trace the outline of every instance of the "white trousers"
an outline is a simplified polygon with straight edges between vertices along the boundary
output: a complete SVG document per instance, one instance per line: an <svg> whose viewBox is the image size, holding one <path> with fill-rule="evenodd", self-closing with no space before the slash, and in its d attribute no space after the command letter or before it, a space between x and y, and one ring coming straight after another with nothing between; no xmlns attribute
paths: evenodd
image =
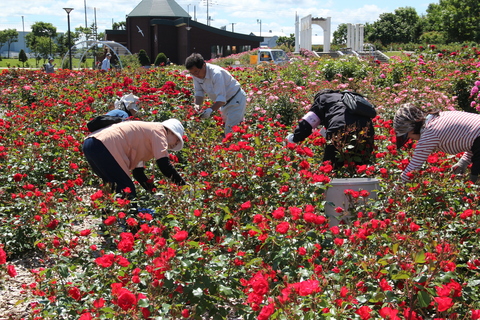
<svg viewBox="0 0 480 320"><path fill-rule="evenodd" d="M226 134L232 131L232 127L237 125L241 123L244 119L245 114L246 110L246 95L244 91L240 90L229 103L221 108L220 110L223 120L225 124L225 134Z"/></svg>

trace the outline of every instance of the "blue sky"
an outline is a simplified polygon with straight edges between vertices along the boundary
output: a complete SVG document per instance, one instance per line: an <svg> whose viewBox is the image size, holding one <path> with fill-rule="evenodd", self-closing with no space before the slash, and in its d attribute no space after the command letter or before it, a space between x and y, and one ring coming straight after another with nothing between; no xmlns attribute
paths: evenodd
<svg viewBox="0 0 480 320"><path fill-rule="evenodd" d="M179 0L176 2L199 22L207 24L207 11L211 18L210 25L219 28L226 25L226 30L246 34L254 33L258 35L260 31L264 37L270 31L275 34L282 34L287 35L295 33L295 14L301 19L309 14L313 17L324 18L331 17L331 32L336 30L339 24L344 23L360 24L367 22L371 23L377 20L382 13L391 12L400 7L414 7L419 15L425 14L429 3L438 3L438 1L414 0L399 0L395 1L375 0L330 0L324 1L302 0ZM30 31L31 25L38 21L49 22L56 26L58 32L65 32L67 28L67 15L63 8L68 7L74 8L70 15L72 29L79 26L85 26L86 19L88 26L96 20L99 32L111 28L112 22L125 21L125 16L131 12L141 0L116 0L112 1L98 0L68 0L64 1L52 0L0 0L0 30L11 29ZM319 26L313 26L313 35L318 34L320 40L324 30Z"/></svg>

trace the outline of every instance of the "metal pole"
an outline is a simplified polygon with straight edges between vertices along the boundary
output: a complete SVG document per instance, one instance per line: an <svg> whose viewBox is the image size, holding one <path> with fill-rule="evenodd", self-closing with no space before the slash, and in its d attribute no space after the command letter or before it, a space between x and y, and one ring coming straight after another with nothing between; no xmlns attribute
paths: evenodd
<svg viewBox="0 0 480 320"><path fill-rule="evenodd" d="M70 20L69 13L67 14L68 18L68 41L69 59L69 67L71 71L72 69L72 63L71 46L71 39L70 24Z"/></svg>
<svg viewBox="0 0 480 320"><path fill-rule="evenodd" d="M68 43L69 61L69 67L71 71L72 69L72 63L71 46L71 40L70 23L70 17L69 15L73 8L65 8L63 9L67 12L68 30Z"/></svg>
<svg viewBox="0 0 480 320"><path fill-rule="evenodd" d="M24 21L24 16L22 16L22 20L23 36L23 48L26 52L26 41L25 36Z"/></svg>
<svg viewBox="0 0 480 320"><path fill-rule="evenodd" d="M87 9L86 0L84 0L85 20L85 28L88 28L87 19Z"/></svg>

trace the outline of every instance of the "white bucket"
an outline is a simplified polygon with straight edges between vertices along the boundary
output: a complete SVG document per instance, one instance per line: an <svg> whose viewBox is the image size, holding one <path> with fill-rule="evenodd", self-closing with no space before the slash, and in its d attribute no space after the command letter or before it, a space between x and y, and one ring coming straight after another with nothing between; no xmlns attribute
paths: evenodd
<svg viewBox="0 0 480 320"><path fill-rule="evenodd" d="M378 190L379 186L379 180L374 178L333 178L330 183L331 186L326 190L325 197L326 202L325 205L325 213L329 220L330 227L339 225L340 220L348 219L350 203L348 196L345 195L344 190L349 189L356 191L365 190L370 192L369 198L376 198L376 192L373 190ZM338 213L334 210L338 207L344 208L344 212Z"/></svg>

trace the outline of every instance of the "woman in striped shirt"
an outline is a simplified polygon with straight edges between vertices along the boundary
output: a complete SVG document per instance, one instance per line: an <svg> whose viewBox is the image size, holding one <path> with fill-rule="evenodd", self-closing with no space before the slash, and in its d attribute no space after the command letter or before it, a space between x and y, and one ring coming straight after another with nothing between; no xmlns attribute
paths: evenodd
<svg viewBox="0 0 480 320"><path fill-rule="evenodd" d="M475 183L480 172L480 115L461 111L434 111L436 112L425 111L411 104L405 104L398 109L394 118L393 126L396 133L396 138L397 148L400 149L409 139L418 140L413 157L406 169L402 172L401 179L405 182L409 180L409 172L419 169L427 159L430 154L436 150L451 154L464 153L460 160L452 167L454 174L464 173L468 165L472 164L469 180Z"/></svg>

